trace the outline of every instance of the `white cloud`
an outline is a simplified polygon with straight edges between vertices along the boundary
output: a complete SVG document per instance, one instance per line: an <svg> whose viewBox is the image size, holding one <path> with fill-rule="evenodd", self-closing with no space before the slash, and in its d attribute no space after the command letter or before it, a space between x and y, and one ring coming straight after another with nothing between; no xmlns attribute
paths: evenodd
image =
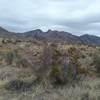
<svg viewBox="0 0 100 100"><path fill-rule="evenodd" d="M99 7L100 1L98 0L59 0L0 0L0 25L8 29L9 30L20 32L23 31L27 31L33 29L40 28L44 30L53 29L68 31L73 33L74 34L79 35L83 33L87 32L91 34L99 35L100 28L99 30L100 24L96 24L99 23L100 23L100 5Z"/></svg>

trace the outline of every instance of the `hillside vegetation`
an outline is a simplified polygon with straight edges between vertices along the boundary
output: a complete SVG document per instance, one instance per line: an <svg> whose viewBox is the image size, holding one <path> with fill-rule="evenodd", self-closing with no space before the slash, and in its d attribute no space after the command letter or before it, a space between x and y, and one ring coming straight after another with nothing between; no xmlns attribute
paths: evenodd
<svg viewBox="0 0 100 100"><path fill-rule="evenodd" d="M37 40L32 41L30 40L17 39L1 38L0 47L0 100L100 100L100 47L98 46L94 46L78 44L71 44L63 43L65 44L59 43L47 42L41 42Z"/></svg>

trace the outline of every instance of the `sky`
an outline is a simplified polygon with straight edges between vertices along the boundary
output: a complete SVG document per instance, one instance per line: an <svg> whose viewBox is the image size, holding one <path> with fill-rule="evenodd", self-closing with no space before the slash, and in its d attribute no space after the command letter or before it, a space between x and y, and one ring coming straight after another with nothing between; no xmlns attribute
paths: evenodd
<svg viewBox="0 0 100 100"><path fill-rule="evenodd" d="M38 29L43 29L41 30L46 31L49 29L61 31L64 31L73 33L75 35L89 34L96 35L100 36L100 0L0 0L0 26L5 28L10 31L19 32L23 32Z"/></svg>

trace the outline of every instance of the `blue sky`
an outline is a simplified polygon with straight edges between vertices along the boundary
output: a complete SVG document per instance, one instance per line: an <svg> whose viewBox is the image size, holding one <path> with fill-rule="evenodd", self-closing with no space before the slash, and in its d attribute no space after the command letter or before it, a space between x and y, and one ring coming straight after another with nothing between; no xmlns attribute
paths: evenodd
<svg viewBox="0 0 100 100"><path fill-rule="evenodd" d="M0 0L0 26L1 26L11 31L18 32L23 32L36 29L42 29L43 31L47 31L48 29L64 31L70 32L76 35L89 34L97 35L100 36L100 0Z"/></svg>

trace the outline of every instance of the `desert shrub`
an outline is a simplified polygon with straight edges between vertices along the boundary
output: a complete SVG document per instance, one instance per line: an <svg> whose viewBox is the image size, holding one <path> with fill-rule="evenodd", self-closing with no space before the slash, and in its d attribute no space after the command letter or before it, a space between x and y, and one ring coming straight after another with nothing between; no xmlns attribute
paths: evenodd
<svg viewBox="0 0 100 100"><path fill-rule="evenodd" d="M61 64L62 60L61 57L62 59L62 54L57 48L57 44L49 44L51 45L46 45L43 50L41 57L41 64L42 64L38 71L39 75L38 73L38 77L42 78L43 81L43 78L49 79L51 83L55 83L58 84L62 82L63 76L61 75L63 75L61 71Z"/></svg>
<svg viewBox="0 0 100 100"><path fill-rule="evenodd" d="M5 60L8 65L12 64L14 59L17 57L17 51L15 50L10 50L6 52L5 56Z"/></svg>
<svg viewBox="0 0 100 100"><path fill-rule="evenodd" d="M13 53L12 52L8 52L6 55L6 60L7 64L12 64L13 57Z"/></svg>
<svg viewBox="0 0 100 100"><path fill-rule="evenodd" d="M29 63L27 60L27 59L19 57L20 58L16 60L16 65L17 67L21 67L25 68L31 65Z"/></svg>
<svg viewBox="0 0 100 100"><path fill-rule="evenodd" d="M3 37L2 41L3 45L5 43L5 39Z"/></svg>
<svg viewBox="0 0 100 100"><path fill-rule="evenodd" d="M61 72L60 68L56 65L52 65L51 69L49 73L49 76L52 82L52 83L56 84L60 84L64 82L62 82L63 80L61 78Z"/></svg>
<svg viewBox="0 0 100 100"><path fill-rule="evenodd" d="M51 64L52 57L52 53L50 52L52 52L50 47L47 45L45 45L39 59L40 59L40 66L37 70L37 75L40 79L44 78L47 74Z"/></svg>
<svg viewBox="0 0 100 100"><path fill-rule="evenodd" d="M4 56L2 52L0 52L0 64L4 63L3 62L3 56Z"/></svg>
<svg viewBox="0 0 100 100"><path fill-rule="evenodd" d="M99 97L98 95L97 100L100 100L100 96Z"/></svg>
<svg viewBox="0 0 100 100"><path fill-rule="evenodd" d="M79 50L74 47L72 47L68 49L69 63L69 67L72 67L69 69L73 69L71 71L73 75L73 78L77 78L76 77L80 72L80 66L81 66L78 60L81 54Z"/></svg>
<svg viewBox="0 0 100 100"><path fill-rule="evenodd" d="M31 88L31 86L34 84L31 82L24 82L23 80L19 80L15 79L17 80L12 80L6 84L5 88L8 90L14 91L25 90Z"/></svg>
<svg viewBox="0 0 100 100"><path fill-rule="evenodd" d="M20 56L22 55L19 55L17 50L8 50L5 54L4 58L6 63L8 64L6 65L12 65L12 64L17 66L18 67L24 67L24 68L29 66L30 65L27 59L26 59L22 57Z"/></svg>
<svg viewBox="0 0 100 100"><path fill-rule="evenodd" d="M52 54L52 61L51 65L50 69L51 67L49 74L50 80L51 78L52 83L58 84L62 84L66 83L66 79L65 74L63 69L62 71L63 64L62 66L63 58L62 60L63 56L63 55L60 50L57 49L57 45L52 44L51 46Z"/></svg>
<svg viewBox="0 0 100 100"><path fill-rule="evenodd" d="M66 82L69 82L73 80L74 79L73 74L73 66L72 68L70 64L69 63L66 71Z"/></svg>
<svg viewBox="0 0 100 100"><path fill-rule="evenodd" d="M84 59L87 57L83 54L81 57Z"/></svg>
<svg viewBox="0 0 100 100"><path fill-rule="evenodd" d="M81 100L90 100L88 91L87 93L84 93L81 98Z"/></svg>
<svg viewBox="0 0 100 100"><path fill-rule="evenodd" d="M85 68L80 67L78 71L79 74L82 74L87 75L89 72L88 68L83 67Z"/></svg>
<svg viewBox="0 0 100 100"><path fill-rule="evenodd" d="M58 66L61 62L62 54L57 48L57 46L53 46L55 45L51 46L52 54L52 64L55 64L53 65L58 64Z"/></svg>
<svg viewBox="0 0 100 100"><path fill-rule="evenodd" d="M100 54L99 53L95 53L93 59L93 63L96 69L96 72L99 73L100 73Z"/></svg>
<svg viewBox="0 0 100 100"><path fill-rule="evenodd" d="M22 42L22 40L20 39L16 39L16 44L18 42Z"/></svg>
<svg viewBox="0 0 100 100"><path fill-rule="evenodd" d="M77 49L73 47L68 50L68 54L61 52L59 48L58 50L57 44L52 44L50 45L44 48L46 49L43 50L42 61L42 66L38 71L40 75L41 78L43 75L49 77L51 83L58 84L64 84L76 78L76 74L77 75L79 74L81 70L80 69L80 64L78 60L80 56L80 53L78 49L77 51ZM40 74L41 73L43 74Z"/></svg>

